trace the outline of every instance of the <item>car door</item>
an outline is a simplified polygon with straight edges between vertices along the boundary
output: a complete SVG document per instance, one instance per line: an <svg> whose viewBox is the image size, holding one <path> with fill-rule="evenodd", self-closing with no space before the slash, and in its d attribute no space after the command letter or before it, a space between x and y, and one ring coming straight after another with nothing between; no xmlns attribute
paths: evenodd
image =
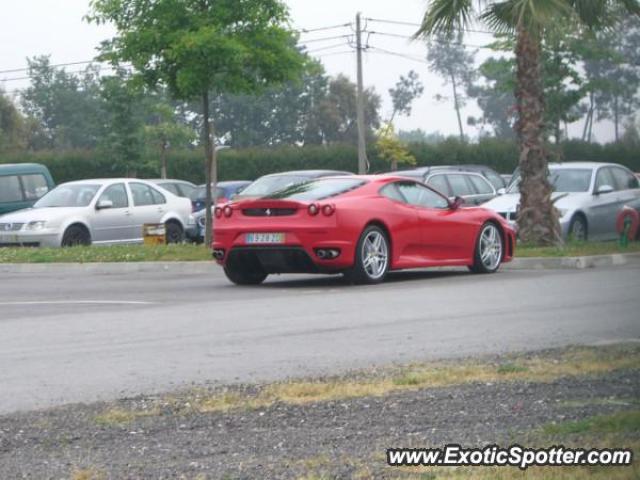
<svg viewBox="0 0 640 480"><path fill-rule="evenodd" d="M457 196L461 197L465 200L465 204L472 205L478 205L478 199L471 183L467 179L468 175L461 173L447 173L447 179L451 187L452 196L456 197Z"/></svg>
<svg viewBox="0 0 640 480"><path fill-rule="evenodd" d="M394 182L384 186L380 190L380 195L385 197L392 202L393 213L392 218L394 223L390 225L394 235L393 250L394 257L391 261L395 268L401 268L405 265L413 265L423 258L422 231L418 213L418 207L409 204L398 188L400 182Z"/></svg>
<svg viewBox="0 0 640 480"><path fill-rule="evenodd" d="M398 182L398 188L409 204L416 207L418 214L421 232L420 237L422 245L421 254L426 260L439 262L449 260L453 261L465 258L470 250L469 239L473 235L472 231L473 227L465 223L464 219L459 210L454 210L449 207L449 203L445 197L424 185L408 181Z"/></svg>
<svg viewBox="0 0 640 480"><path fill-rule="evenodd" d="M130 206L130 201L127 190L124 183L116 183L105 188L98 197L95 204L95 212L91 221L93 233L93 239L95 243L105 243L131 241L135 238L135 227ZM102 201L109 201L113 205L109 208L99 208Z"/></svg>
<svg viewBox="0 0 640 480"><path fill-rule="evenodd" d="M618 192L616 192L616 185L611 166L604 166L597 169L592 195L592 201L587 215L588 227L588 238L593 240L610 238L614 236L616 220L616 216L619 205ZM609 186L613 188L613 191L606 193L597 193L599 189L604 186Z"/></svg>
<svg viewBox="0 0 640 480"><path fill-rule="evenodd" d="M480 205L488 201L497 196L496 191L493 186L484 176L476 174L467 174L466 177L472 185L474 189L475 195L475 200L474 204Z"/></svg>
<svg viewBox="0 0 640 480"><path fill-rule="evenodd" d="M148 185L140 182L130 181L129 188L133 202L132 215L134 222L134 227L137 241L143 238L143 226L146 224L156 224L160 223L166 211L166 198L159 191Z"/></svg>

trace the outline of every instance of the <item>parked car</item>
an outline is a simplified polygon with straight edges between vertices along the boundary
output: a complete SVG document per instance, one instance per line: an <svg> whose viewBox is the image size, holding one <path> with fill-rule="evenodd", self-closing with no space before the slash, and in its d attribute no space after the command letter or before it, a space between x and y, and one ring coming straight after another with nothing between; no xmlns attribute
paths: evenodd
<svg viewBox="0 0 640 480"><path fill-rule="evenodd" d="M30 207L40 198L55 186L53 179L48 169L44 165L29 163L22 164L0 164L0 215L14 211Z"/></svg>
<svg viewBox="0 0 640 480"><path fill-rule="evenodd" d="M435 169L424 175L420 172L413 174L411 170L407 175L405 170L398 173L409 178L414 178L421 181L434 188L451 199L458 197L463 198L465 204L472 205L479 205L490 200L498 195L495 189L486 177L478 173L461 171L457 170L451 171L443 169Z"/></svg>
<svg viewBox="0 0 640 480"><path fill-rule="evenodd" d="M263 196L268 195L293 185L301 184L313 179L331 176L346 175L354 175L350 172L329 170L302 170L298 171L290 171L266 175L259 178L244 189L240 194L236 195L235 200L250 198L259 198Z"/></svg>
<svg viewBox="0 0 640 480"><path fill-rule="evenodd" d="M570 237L579 240L604 240L617 238L616 221L617 214L624 205L632 203L640 197L639 181L630 170L621 165L609 163L579 162L549 164L549 178L554 190L552 198L561 215L560 222L564 238ZM515 224L520 197L519 192L519 172L515 171L511 186L505 195L498 197L483 205L497 212L511 223Z"/></svg>
<svg viewBox="0 0 640 480"><path fill-rule="evenodd" d="M428 176L438 171L453 171L477 173L485 177L492 185L496 192L503 193L502 189L506 188L506 184L501 175L491 168L483 165L477 165L470 164L466 165L444 165L420 167L414 169L395 172L391 172L422 179L424 182Z"/></svg>
<svg viewBox="0 0 640 480"><path fill-rule="evenodd" d="M137 243L143 240L143 224L161 223L166 225L167 243L181 242L186 230L195 226L191 212L191 202L187 199L181 198L147 181L134 179L98 179L72 182L59 185L36 202L32 208L0 216L0 246L15 245L52 247L97 244Z"/></svg>
<svg viewBox="0 0 640 480"><path fill-rule="evenodd" d="M504 183L504 184L508 186L510 183L513 175L511 174L500 174L500 176L502 179Z"/></svg>
<svg viewBox="0 0 640 480"><path fill-rule="evenodd" d="M247 186L253 182L249 181L241 181L223 181L216 184L216 203L223 203L228 201L243 190ZM197 212L205 208L206 202L206 185L199 185L190 196L193 206L193 211ZM212 199L214 196L213 191L212 193Z"/></svg>
<svg viewBox="0 0 640 480"><path fill-rule="evenodd" d="M194 192L198 187L194 184L190 182L184 180L170 179L149 179L149 181L161 187L177 196L190 199Z"/></svg>
<svg viewBox="0 0 640 480"><path fill-rule="evenodd" d="M462 199L451 201L435 190L421 183L407 178L386 176L345 176L314 179L302 185L297 184L258 199L250 199L215 207L215 238L212 245L214 256L231 282L241 285L261 283L271 273L343 273L354 283L377 283L383 281L389 270L438 266L468 266L473 272L484 273L496 272L502 262L510 261L515 247L515 232L503 218L490 210L478 207L460 208Z"/></svg>

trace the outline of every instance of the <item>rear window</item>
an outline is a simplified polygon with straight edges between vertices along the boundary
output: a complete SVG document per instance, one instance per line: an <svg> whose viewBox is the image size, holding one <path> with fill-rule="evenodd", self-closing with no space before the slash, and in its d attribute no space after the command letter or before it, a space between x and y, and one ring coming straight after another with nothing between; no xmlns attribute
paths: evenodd
<svg viewBox="0 0 640 480"><path fill-rule="evenodd" d="M309 180L309 176L289 175L271 175L262 177L251 184L241 193L240 197L263 197L285 189L289 187L298 185Z"/></svg>
<svg viewBox="0 0 640 480"><path fill-rule="evenodd" d="M0 202L5 203L23 201L23 196L21 187L20 182L17 176L0 176Z"/></svg>
<svg viewBox="0 0 640 480"><path fill-rule="evenodd" d="M263 197L269 199L285 199L303 201L317 201L336 196L358 188L365 184L366 180L349 178L332 178L330 179L319 179L300 184L293 185L267 196Z"/></svg>

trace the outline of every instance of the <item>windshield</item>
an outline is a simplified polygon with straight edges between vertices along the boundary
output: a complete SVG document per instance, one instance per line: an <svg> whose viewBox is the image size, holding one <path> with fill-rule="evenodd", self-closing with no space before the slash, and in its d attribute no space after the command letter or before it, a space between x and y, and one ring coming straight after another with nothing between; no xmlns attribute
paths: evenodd
<svg viewBox="0 0 640 480"><path fill-rule="evenodd" d="M309 178L305 176L295 175L272 175L259 178L242 191L238 198L251 197L262 197L284 189L291 186L303 183L309 180Z"/></svg>
<svg viewBox="0 0 640 480"><path fill-rule="evenodd" d="M365 184L365 180L350 178L323 178L293 185L265 197L263 198L272 199L285 199L303 201L316 201L336 196L355 189Z"/></svg>
<svg viewBox="0 0 640 480"><path fill-rule="evenodd" d="M553 188L553 192L573 193L589 191L592 173L592 169L566 169L551 169L548 178ZM518 174L516 179L512 180L511 185L508 190L508 193L519 193L519 188L520 178Z"/></svg>
<svg viewBox="0 0 640 480"><path fill-rule="evenodd" d="M89 205L95 196L100 187L98 184L68 184L56 187L34 204L34 208L70 207L85 207Z"/></svg>

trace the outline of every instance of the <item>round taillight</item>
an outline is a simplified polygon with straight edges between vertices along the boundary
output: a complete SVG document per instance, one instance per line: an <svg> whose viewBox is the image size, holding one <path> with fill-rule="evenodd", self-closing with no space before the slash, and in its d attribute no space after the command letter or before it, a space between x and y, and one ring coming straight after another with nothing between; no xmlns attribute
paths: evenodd
<svg viewBox="0 0 640 480"><path fill-rule="evenodd" d="M214 212L216 218L221 218L223 213L222 208L218 207L215 207Z"/></svg>
<svg viewBox="0 0 640 480"><path fill-rule="evenodd" d="M226 205L223 209L224 216L228 218L232 216L233 211L231 207L232 206Z"/></svg>
<svg viewBox="0 0 640 480"><path fill-rule="evenodd" d="M310 204L308 208L308 211L309 215L314 216L318 214L320 210L320 209L317 204Z"/></svg>
<svg viewBox="0 0 640 480"><path fill-rule="evenodd" d="M335 211L335 207L332 205L324 205L322 208L322 213L326 216L331 216Z"/></svg>

